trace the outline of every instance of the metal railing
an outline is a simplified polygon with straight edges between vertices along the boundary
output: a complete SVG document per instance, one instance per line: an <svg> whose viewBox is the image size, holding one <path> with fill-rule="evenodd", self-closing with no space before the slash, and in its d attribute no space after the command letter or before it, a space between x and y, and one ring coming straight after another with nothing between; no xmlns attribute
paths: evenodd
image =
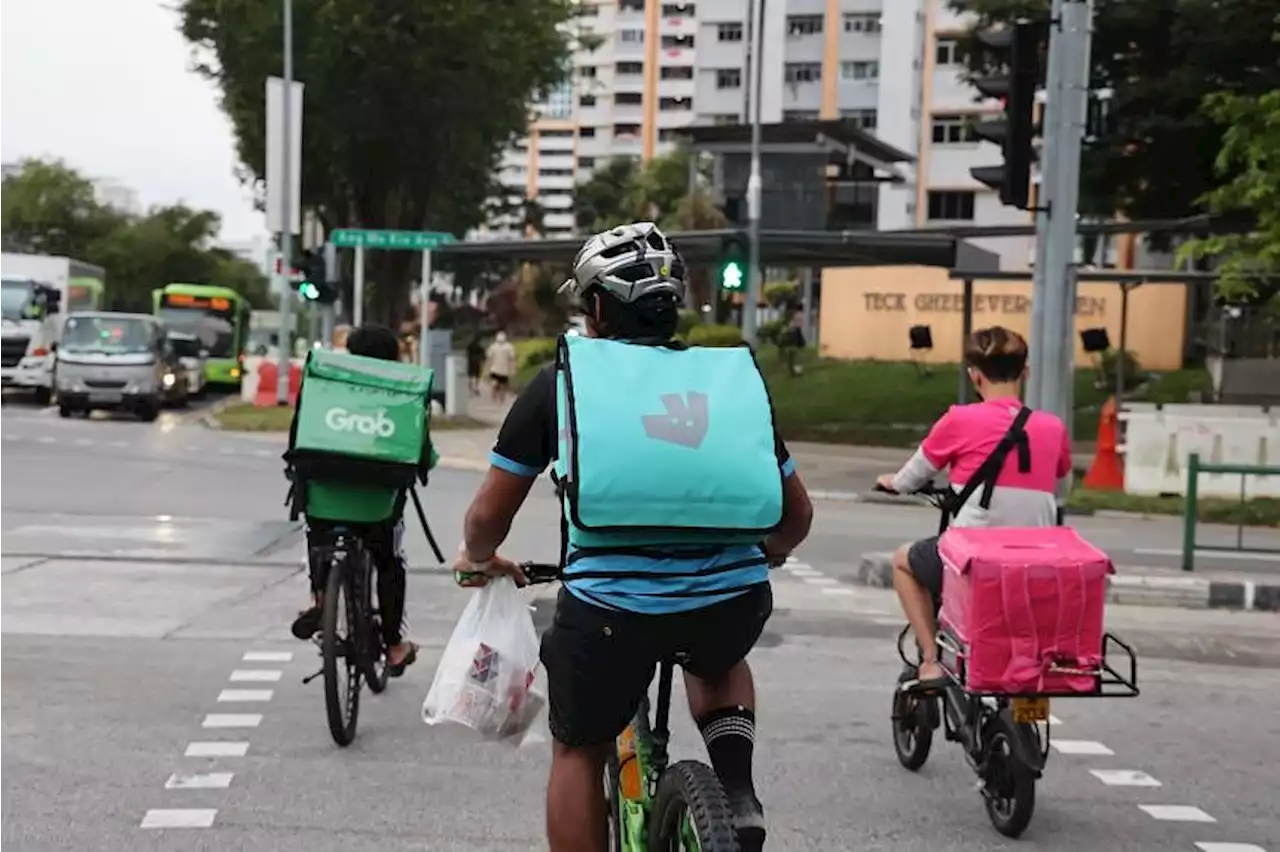
<svg viewBox="0 0 1280 852"><path fill-rule="evenodd" d="M1196 536L1197 524L1198 482L1201 474L1240 474L1240 490L1239 499L1242 506L1246 501L1246 484L1248 476L1280 476L1280 467L1255 465L1201 463L1199 454L1193 453L1188 457L1187 482L1183 515L1184 527L1183 532L1182 567L1183 571L1193 571L1197 542ZM1213 547L1203 549L1230 550L1237 552L1268 553L1280 553L1280 549L1270 548L1247 547L1244 543L1244 525L1242 521L1236 524L1236 542L1234 548Z"/></svg>

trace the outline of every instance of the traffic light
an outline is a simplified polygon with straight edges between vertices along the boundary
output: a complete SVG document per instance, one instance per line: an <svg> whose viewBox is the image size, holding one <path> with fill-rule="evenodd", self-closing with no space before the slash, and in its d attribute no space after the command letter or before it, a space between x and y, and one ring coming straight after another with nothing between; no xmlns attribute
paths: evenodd
<svg viewBox="0 0 1280 852"><path fill-rule="evenodd" d="M303 278L295 285L302 300L325 304L330 304L337 299L337 289L327 281L327 269L324 255L316 250L304 254L298 266Z"/></svg>
<svg viewBox="0 0 1280 852"><path fill-rule="evenodd" d="M739 292L745 289L748 259L747 243L740 233L736 232L723 238L721 249L721 259L719 276L721 289L732 292Z"/></svg>
<svg viewBox="0 0 1280 852"><path fill-rule="evenodd" d="M1005 105L1001 117L978 122L974 127L976 137L1002 146L1003 165L971 168L972 177L987 186L997 190L1002 204L1028 209L1030 193L1030 168L1035 156L1033 145L1035 133L1034 111L1035 93L1040 78L1040 54L1044 25L1022 21L1008 27L980 32L978 38L990 55L1007 66L1002 74L974 79L973 84L985 97L1001 99Z"/></svg>

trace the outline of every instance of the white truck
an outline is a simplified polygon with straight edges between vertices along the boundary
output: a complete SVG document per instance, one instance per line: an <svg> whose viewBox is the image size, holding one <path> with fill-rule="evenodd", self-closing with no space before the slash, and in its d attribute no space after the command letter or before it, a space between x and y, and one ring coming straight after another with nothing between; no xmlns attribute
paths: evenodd
<svg viewBox="0 0 1280 852"><path fill-rule="evenodd" d="M102 268L70 258L5 252L0 257L0 307L2 311L2 337L0 341L0 382L5 388L12 387L32 390L39 404L49 404L54 387L54 351L61 336L63 320L69 312L102 309L106 273Z"/></svg>

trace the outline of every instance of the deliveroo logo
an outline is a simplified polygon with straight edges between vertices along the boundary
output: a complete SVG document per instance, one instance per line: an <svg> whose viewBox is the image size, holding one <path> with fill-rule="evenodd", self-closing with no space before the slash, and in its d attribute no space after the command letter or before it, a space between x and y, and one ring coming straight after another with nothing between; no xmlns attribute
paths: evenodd
<svg viewBox="0 0 1280 852"><path fill-rule="evenodd" d="M692 391L685 394L666 394L661 397L661 402L666 410L665 414L643 415L642 420L646 435L655 440L695 449L699 448L706 436L708 429L708 398L706 394Z"/></svg>
<svg viewBox="0 0 1280 852"><path fill-rule="evenodd" d="M336 407L327 411L325 417L325 425L330 429L337 432L358 432L365 435L389 438L395 434L396 428L395 423L386 416L385 409L378 409L376 416L355 414L341 407Z"/></svg>

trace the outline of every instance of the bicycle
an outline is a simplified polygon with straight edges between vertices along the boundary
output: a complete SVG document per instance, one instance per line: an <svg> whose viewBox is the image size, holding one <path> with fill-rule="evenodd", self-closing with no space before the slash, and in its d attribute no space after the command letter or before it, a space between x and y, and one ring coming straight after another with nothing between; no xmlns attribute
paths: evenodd
<svg viewBox="0 0 1280 852"><path fill-rule="evenodd" d="M603 783L609 810L611 852L642 852L649 849L688 849L703 852L738 852L739 847L728 799L712 767L695 759L669 763L669 716L674 668L681 660L681 655L660 661L657 698L651 725L649 698L644 696L634 718L619 737L604 774ZM520 566L531 584L544 584L560 580L560 565L526 562Z"/></svg>
<svg viewBox="0 0 1280 852"><path fill-rule="evenodd" d="M968 766L978 775L985 808L993 827L1005 837L1017 838L1026 830L1034 813L1037 781L1042 777L1049 751L1051 730L1050 699L1056 697L1137 697L1137 658L1132 648L1110 633L1103 633L1102 660L1097 668L1083 669L1051 664L1050 673L1094 677L1092 692L1042 691L1017 695L985 693L965 688L965 649L962 642L941 622L937 634L940 662L948 682L937 695L917 693L903 687L915 678L922 656L917 644L915 662L909 659L905 644L912 630L908 624L898 636L897 651L905 666L894 691L891 719L896 756L904 768L914 772L923 767L931 751L934 733L941 725L946 741L961 743ZM947 530L954 491L931 484L914 493L942 512L939 535ZM1115 645L1129 658L1127 678L1107 663L1107 650ZM878 492L896 493L877 485Z"/></svg>

